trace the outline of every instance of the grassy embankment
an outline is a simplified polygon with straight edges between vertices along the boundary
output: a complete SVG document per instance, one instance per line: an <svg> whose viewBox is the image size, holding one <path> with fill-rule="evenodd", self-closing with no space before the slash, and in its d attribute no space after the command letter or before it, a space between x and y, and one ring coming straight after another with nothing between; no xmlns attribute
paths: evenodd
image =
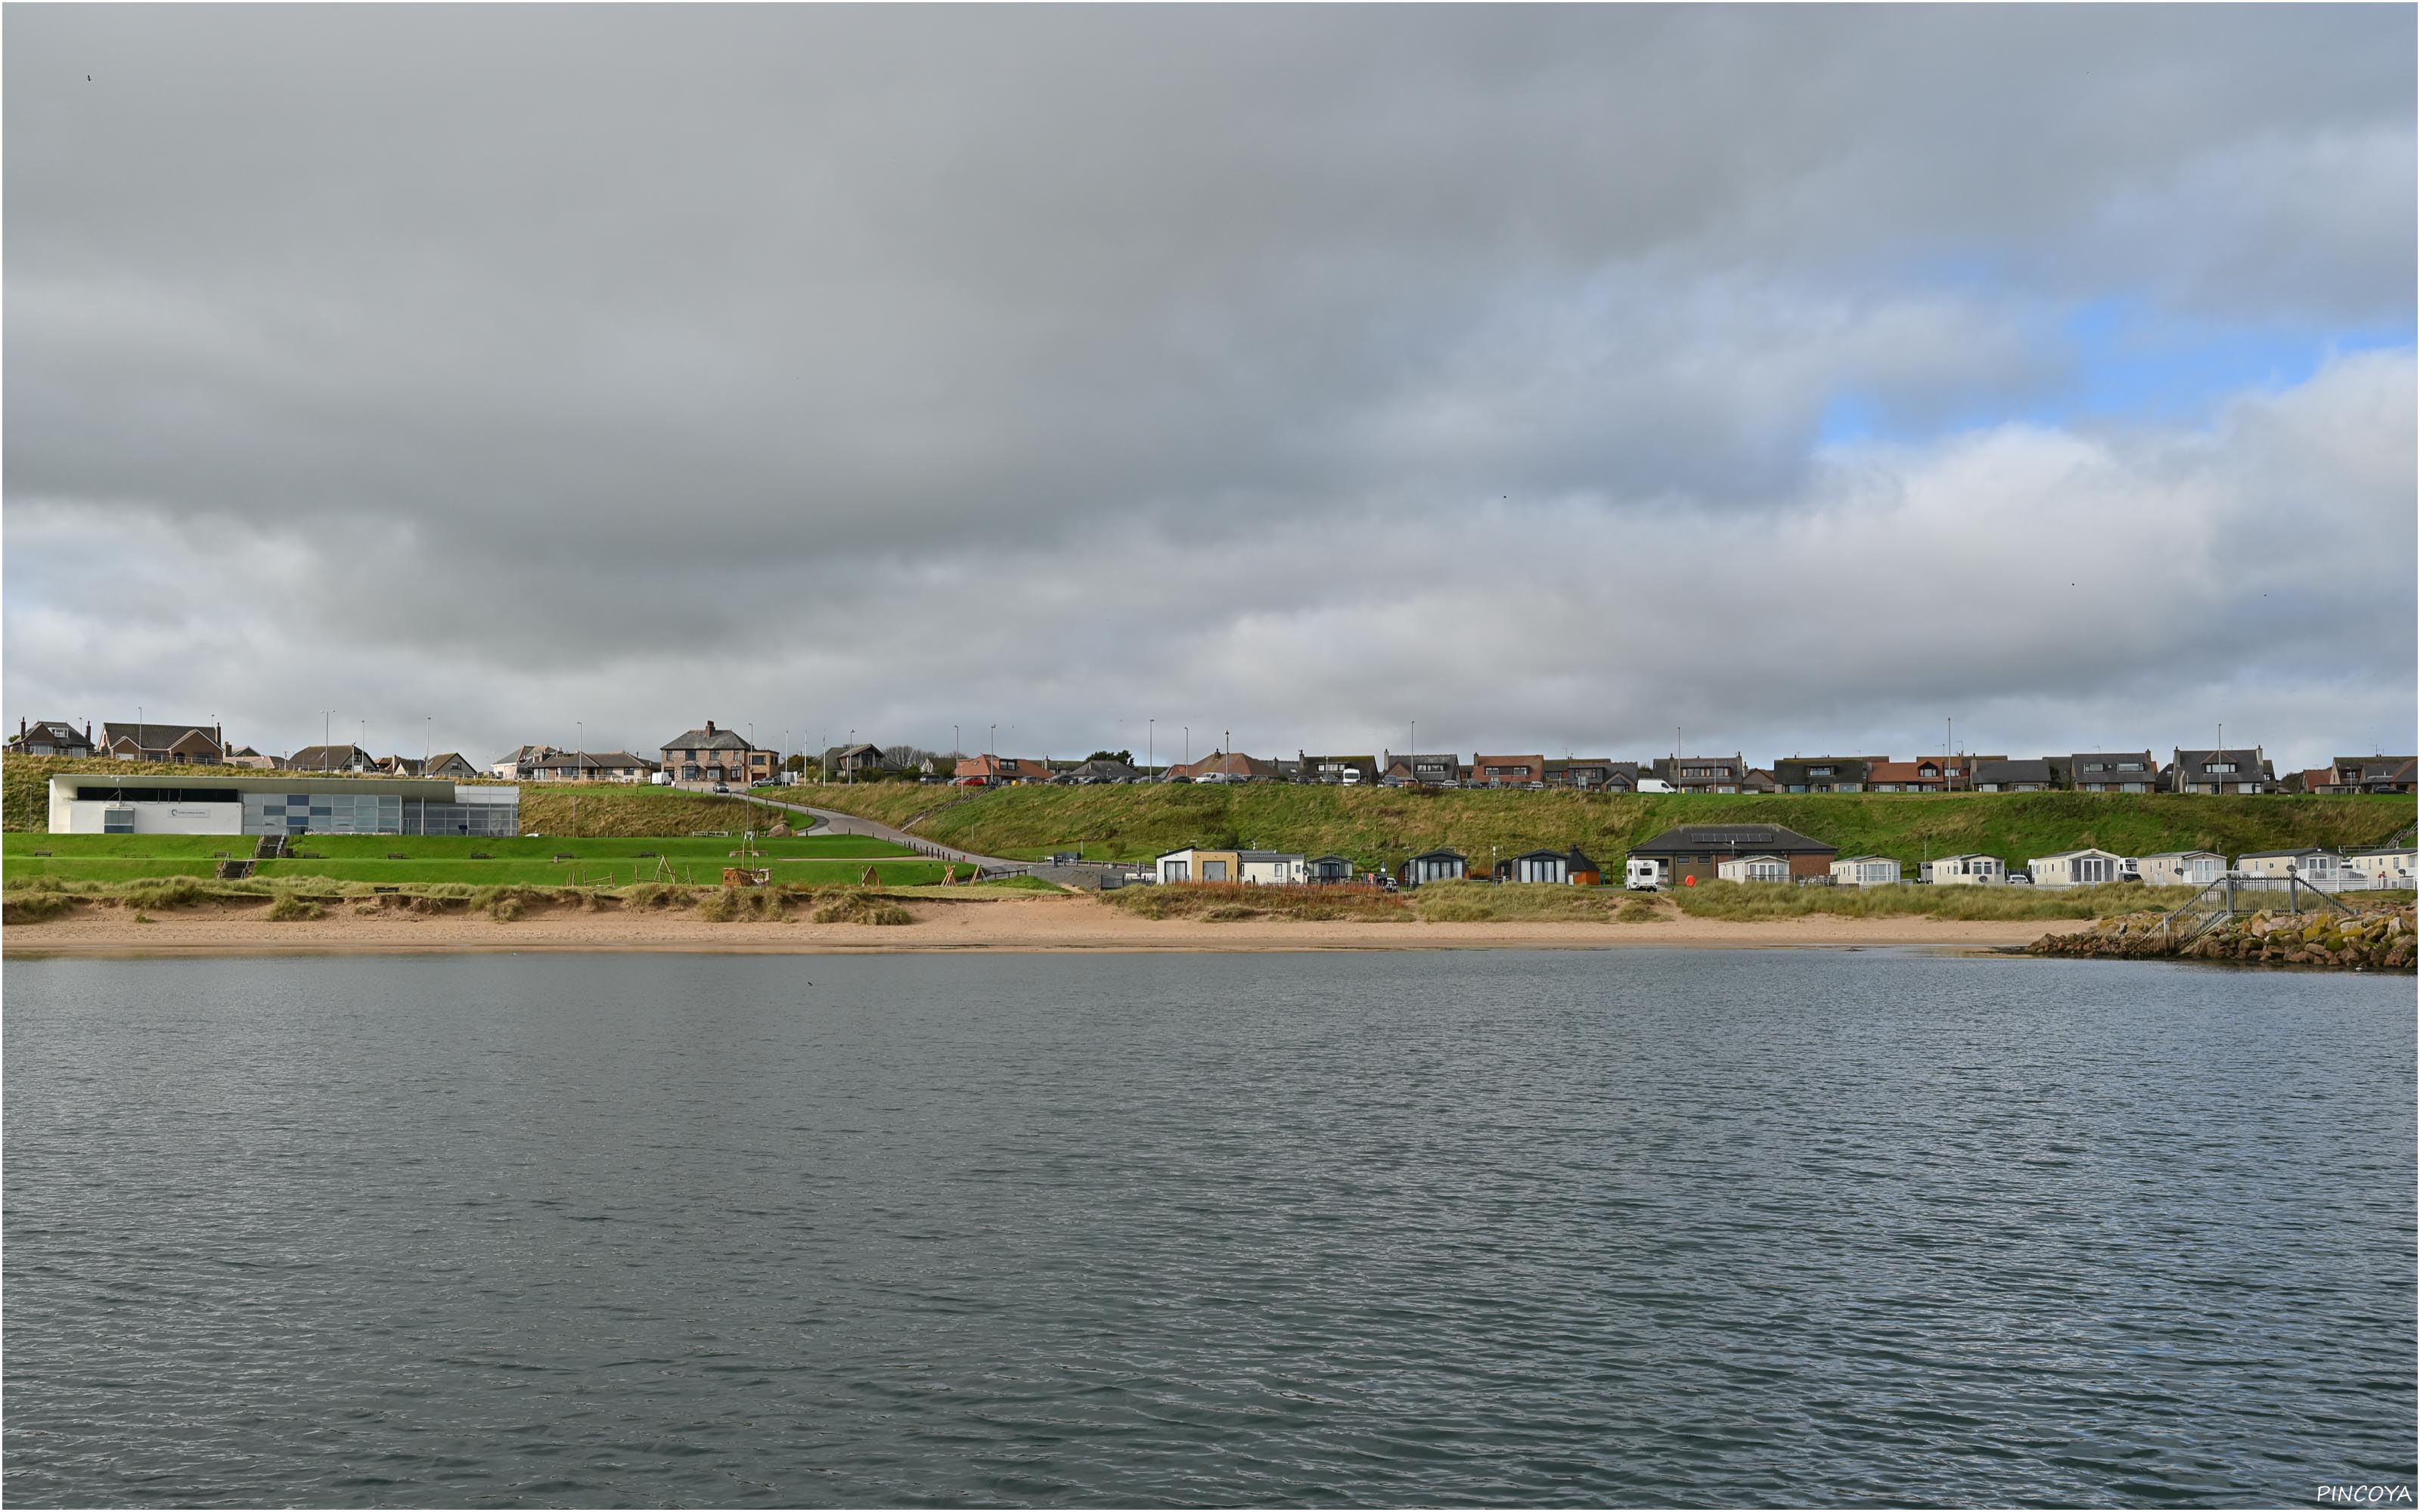
<svg viewBox="0 0 2420 1512"><path fill-rule="evenodd" d="M739 842L730 838L526 838L497 840L431 837L310 835L300 839L290 858L257 863L252 875L265 881L301 879L413 887L436 885L614 887L647 882L719 886L725 866L744 865L770 870L774 884L796 887L861 885L871 868L876 885L887 887L938 884L945 865L871 838L845 835L759 841L754 859L736 856ZM0 839L7 885L18 888L46 878L63 882L118 883L176 876L214 879L221 857L248 858L255 844L251 837L8 835Z"/></svg>
<svg viewBox="0 0 2420 1512"><path fill-rule="evenodd" d="M1598 795L1566 792L1414 791L1272 784L1007 788L958 798L953 790L879 783L813 789L803 801L898 825L923 838L979 853L1024 859L1080 846L1088 857L1140 861L1183 846L1251 847L1348 856L1359 867L1391 866L1409 855L1440 846L1463 851L1479 865L1537 848L1580 848L1607 868L1618 868L1628 848L1684 822L1778 824L1838 847L1842 856L1871 854L1896 858L1911 872L1926 856L1972 852L2016 860L2092 845L2131 856L2190 848L2227 854L2312 844L2338 848L2381 842L2412 825L2420 809L2408 797L2049 794L2011 795Z"/></svg>

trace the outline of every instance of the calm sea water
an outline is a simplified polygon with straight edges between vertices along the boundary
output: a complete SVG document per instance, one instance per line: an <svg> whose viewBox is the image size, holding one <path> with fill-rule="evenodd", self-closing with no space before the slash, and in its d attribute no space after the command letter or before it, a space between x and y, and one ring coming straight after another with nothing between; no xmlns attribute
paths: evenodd
<svg viewBox="0 0 2420 1512"><path fill-rule="evenodd" d="M1164 957L478 957L13 963L5 977L5 1497L10 1504L502 1504L2304 1503L2322 1480L2414 1478L2414 991L2409 980L1891 954L1623 952Z"/></svg>

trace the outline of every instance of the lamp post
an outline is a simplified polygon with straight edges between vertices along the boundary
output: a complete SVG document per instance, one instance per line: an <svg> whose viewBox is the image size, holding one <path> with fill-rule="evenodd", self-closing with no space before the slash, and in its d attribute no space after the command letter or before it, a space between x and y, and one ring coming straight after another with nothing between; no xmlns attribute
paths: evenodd
<svg viewBox="0 0 2420 1512"><path fill-rule="evenodd" d="M427 775L427 769L432 754L433 728L433 715L425 717L424 749L424 762L423 778Z"/></svg>
<svg viewBox="0 0 2420 1512"><path fill-rule="evenodd" d="M1155 764L1156 754L1156 718L1147 720L1147 749L1146 771L1151 770Z"/></svg>
<svg viewBox="0 0 2420 1512"><path fill-rule="evenodd" d="M989 750L985 753L997 757L997 734L998 725L996 721L989 726L990 731Z"/></svg>
<svg viewBox="0 0 2420 1512"><path fill-rule="evenodd" d="M854 760L846 754L854 746L854 730L852 726L848 732L844 747L844 761L848 764L845 770L846 779L852 784L855 765Z"/></svg>

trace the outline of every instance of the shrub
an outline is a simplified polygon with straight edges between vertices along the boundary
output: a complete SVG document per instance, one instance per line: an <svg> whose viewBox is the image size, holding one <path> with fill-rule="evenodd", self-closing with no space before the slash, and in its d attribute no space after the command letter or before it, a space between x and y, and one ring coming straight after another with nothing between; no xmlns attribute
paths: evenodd
<svg viewBox="0 0 2420 1512"><path fill-rule="evenodd" d="M906 908L878 895L846 889L831 895L812 914L813 921L819 924L850 923L873 926L899 926L912 924L913 917Z"/></svg>
<svg viewBox="0 0 2420 1512"><path fill-rule="evenodd" d="M196 879L179 876L136 883L127 887L122 896L128 904L139 908L175 908L188 906L202 900L207 895Z"/></svg>
<svg viewBox="0 0 2420 1512"><path fill-rule="evenodd" d="M1617 921L1626 923L1650 922L1656 918L1659 911L1651 903L1642 899L1634 898L1624 903L1615 915Z"/></svg>
<svg viewBox="0 0 2420 1512"><path fill-rule="evenodd" d="M290 921L315 919L323 917L324 909L318 903L301 897L291 892L278 894L266 915L272 921Z"/></svg>
<svg viewBox="0 0 2420 1512"><path fill-rule="evenodd" d="M31 921L51 918L68 910L77 900L67 892L45 890L14 891L6 901L4 917L7 922Z"/></svg>
<svg viewBox="0 0 2420 1512"><path fill-rule="evenodd" d="M133 914L132 921L139 924L148 924L154 921L147 913L138 910Z"/></svg>
<svg viewBox="0 0 2420 1512"><path fill-rule="evenodd" d="M686 895L686 889L673 884L645 882L631 885L620 894L624 906L629 909L662 909Z"/></svg>

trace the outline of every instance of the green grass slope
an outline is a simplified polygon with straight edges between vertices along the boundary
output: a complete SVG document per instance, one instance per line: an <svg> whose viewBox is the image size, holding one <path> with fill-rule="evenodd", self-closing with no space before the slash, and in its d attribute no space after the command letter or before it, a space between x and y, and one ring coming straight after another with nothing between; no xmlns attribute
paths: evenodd
<svg viewBox="0 0 2420 1512"><path fill-rule="evenodd" d="M1350 856L1358 866L1389 865L1419 850L1450 846L1482 861L1542 847L1580 848L1610 867L1632 846L1681 823L1769 823L1782 825L1839 847L1841 855L1882 854L1911 867L1928 856L1975 851L2015 860L2093 845L2128 856L2199 847L2226 854L2307 844L2341 847L2381 842L2411 825L2420 809L2411 797L2210 796L2061 793L2019 795L1596 795L1564 792L1417 791L1267 784L1004 788L954 801L939 790L890 785L818 789L810 802L897 824L931 810L909 828L921 837L985 854L1028 858L1081 845L1087 856L1140 860L1187 845L1256 847Z"/></svg>

